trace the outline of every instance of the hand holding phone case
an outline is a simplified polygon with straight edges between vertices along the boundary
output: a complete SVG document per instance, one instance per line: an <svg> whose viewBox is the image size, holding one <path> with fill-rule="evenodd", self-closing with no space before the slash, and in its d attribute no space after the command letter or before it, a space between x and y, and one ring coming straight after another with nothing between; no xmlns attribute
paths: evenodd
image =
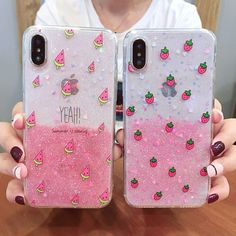
<svg viewBox="0 0 236 236"><path fill-rule="evenodd" d="M211 116L213 100L213 81L215 70L215 40L214 35L205 30L135 30L127 34L124 45L124 80L125 125L125 197L128 203L136 207L198 207L206 202L209 186L209 179L206 172L206 166L211 162L210 147L212 138L211 123ZM133 67L132 60L132 45L134 40L142 38L147 44L147 63L144 69L138 70Z"/></svg>
<svg viewBox="0 0 236 236"><path fill-rule="evenodd" d="M26 129L24 135L24 142L26 153L25 163L28 169L28 176L25 182L24 188L27 201L31 206L40 207L61 207L100 208L110 203L112 192L112 153L113 143L115 91L116 65L116 40L114 34L109 31L77 28L46 27L36 26L28 29L25 33L23 43L24 61L24 104L26 116ZM40 66L35 66L30 59L31 39L36 34L42 35L46 40L46 47L47 55L46 62Z"/></svg>

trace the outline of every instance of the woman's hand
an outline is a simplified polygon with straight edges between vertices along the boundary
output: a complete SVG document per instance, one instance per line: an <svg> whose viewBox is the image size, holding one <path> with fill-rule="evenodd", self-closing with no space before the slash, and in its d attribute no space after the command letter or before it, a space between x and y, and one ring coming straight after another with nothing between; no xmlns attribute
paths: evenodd
<svg viewBox="0 0 236 236"><path fill-rule="evenodd" d="M27 175L27 170L26 166L22 162L24 161L25 155L22 140L23 132L22 132L25 127L25 120L22 107L22 102L18 102L13 109L12 114L13 119L12 124L4 122L0 122L0 144L6 152L4 153L0 153L0 173L8 175L15 178L9 182L6 191L6 196L9 201L23 205L25 204L25 201L22 181ZM122 156L122 149L117 143L114 147L114 159L116 160ZM119 143L123 143L123 140L118 139Z"/></svg>
<svg viewBox="0 0 236 236"><path fill-rule="evenodd" d="M212 182L211 187L208 198L208 203L212 203L218 200L222 200L228 197L230 189L227 179L224 175L229 172L236 170L236 146L232 144L234 144L236 140L236 119L224 119L222 112L222 107L218 100L215 100L215 107L213 113L213 119L214 127L213 134L214 136L211 148L213 158L213 162L207 167L208 176L212 177Z"/></svg>
<svg viewBox="0 0 236 236"><path fill-rule="evenodd" d="M2 173L14 177L14 179L9 182L7 188L6 193L7 199L11 202L16 202L19 204L24 204L24 199L23 186L21 180L27 176L27 171L26 166L22 163L25 156L22 141L22 131L21 131L24 127L24 123L22 111L22 103L17 103L14 108L12 112L12 116L14 117L12 124L3 122L0 123L0 144L6 152L4 153L0 153L0 173Z"/></svg>

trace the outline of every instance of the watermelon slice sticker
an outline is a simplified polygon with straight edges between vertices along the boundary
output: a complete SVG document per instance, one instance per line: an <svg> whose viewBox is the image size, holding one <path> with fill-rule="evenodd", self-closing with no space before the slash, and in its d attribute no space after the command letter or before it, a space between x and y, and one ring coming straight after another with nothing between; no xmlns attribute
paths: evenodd
<svg viewBox="0 0 236 236"><path fill-rule="evenodd" d="M68 96L72 95L72 90L71 81L69 80L67 81L66 81L61 91L64 97L68 97Z"/></svg>
<svg viewBox="0 0 236 236"><path fill-rule="evenodd" d="M71 142L68 142L64 149L65 153L68 154L72 154L74 151L74 143L73 139L71 140L69 141Z"/></svg>
<svg viewBox="0 0 236 236"><path fill-rule="evenodd" d="M64 32L67 39L69 39L73 37L74 36L74 32L73 29L66 29Z"/></svg>
<svg viewBox="0 0 236 236"><path fill-rule="evenodd" d="M104 131L105 127L104 121L98 128L98 132L100 133Z"/></svg>
<svg viewBox="0 0 236 236"><path fill-rule="evenodd" d="M40 79L39 74L32 82L33 87L35 88L40 86Z"/></svg>
<svg viewBox="0 0 236 236"><path fill-rule="evenodd" d="M77 207L79 204L79 195L77 194L75 194L71 200L71 205L72 203L73 207Z"/></svg>
<svg viewBox="0 0 236 236"><path fill-rule="evenodd" d="M109 201L109 193L107 188L99 197L99 200L102 205L104 205L108 203Z"/></svg>
<svg viewBox="0 0 236 236"><path fill-rule="evenodd" d="M94 45L96 49L98 49L102 47L103 45L103 33L102 32L95 38L94 43Z"/></svg>
<svg viewBox="0 0 236 236"><path fill-rule="evenodd" d="M35 112L34 110L26 120L26 124L27 128L31 128L35 126L36 125L35 116Z"/></svg>
<svg viewBox="0 0 236 236"><path fill-rule="evenodd" d="M107 103L108 101L108 88L106 88L100 95L98 98L99 101L101 105L103 105Z"/></svg>
<svg viewBox="0 0 236 236"><path fill-rule="evenodd" d="M64 65L64 50L62 50L56 57L54 61L54 63L56 67L56 69L59 69L63 67Z"/></svg>
<svg viewBox="0 0 236 236"><path fill-rule="evenodd" d="M34 160L34 164L35 162L36 167L43 164L43 151L42 150L35 156Z"/></svg>
<svg viewBox="0 0 236 236"><path fill-rule="evenodd" d="M80 175L81 175L82 179L85 180L89 179L90 175L90 167L88 166L86 166L83 170Z"/></svg>
<svg viewBox="0 0 236 236"><path fill-rule="evenodd" d="M45 184L43 180L38 186L36 189L37 192L41 193L45 192Z"/></svg>
<svg viewBox="0 0 236 236"><path fill-rule="evenodd" d="M88 67L88 72L91 73L95 71L95 62L93 61Z"/></svg>
<svg viewBox="0 0 236 236"><path fill-rule="evenodd" d="M106 160L108 164L111 164L112 160L111 157L111 153L107 158Z"/></svg>

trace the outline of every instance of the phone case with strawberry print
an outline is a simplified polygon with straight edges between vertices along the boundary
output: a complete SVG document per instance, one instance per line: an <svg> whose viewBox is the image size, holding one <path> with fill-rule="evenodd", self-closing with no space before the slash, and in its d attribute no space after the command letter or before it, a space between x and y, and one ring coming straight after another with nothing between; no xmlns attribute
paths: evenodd
<svg viewBox="0 0 236 236"><path fill-rule="evenodd" d="M24 108L26 116L26 126L24 134L24 141L26 156L25 163L28 169L28 175L24 183L24 187L27 203L32 206L38 207L89 208L100 208L109 204L112 196L112 180L114 123L115 115L114 109L116 98L115 90L116 82L116 38L112 32L101 29L32 26L25 32L23 40L23 56ZM37 34L42 35L46 40L46 62L41 66L34 66L30 58L32 37Z"/></svg>
<svg viewBox="0 0 236 236"><path fill-rule="evenodd" d="M198 29L200 30L136 30L129 32L126 36L124 43L124 100L125 118L124 122L125 132L124 148L125 196L127 202L132 206L145 208L160 207L198 207L204 204L207 198L210 182L205 168L211 162L210 146L212 138L212 127L211 118L213 102L213 82L215 74L215 49L216 41L214 36L210 31ZM132 47L134 40L142 38L146 43L147 49L145 69L140 70L135 69L132 62Z"/></svg>

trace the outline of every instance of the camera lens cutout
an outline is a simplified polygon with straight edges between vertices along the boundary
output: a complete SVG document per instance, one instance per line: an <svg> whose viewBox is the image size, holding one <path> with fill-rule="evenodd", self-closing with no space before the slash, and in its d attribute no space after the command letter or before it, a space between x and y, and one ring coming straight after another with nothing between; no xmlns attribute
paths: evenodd
<svg viewBox="0 0 236 236"><path fill-rule="evenodd" d="M44 37L40 35L37 34L32 37L31 44L31 59L34 64L38 66L43 64L45 61L45 51L46 45L45 47L46 42Z"/></svg>
<svg viewBox="0 0 236 236"><path fill-rule="evenodd" d="M133 66L137 69L141 69L145 67L146 63L146 44L144 40L142 39L138 39L133 42L133 52L132 50L133 55L132 56L133 58L132 63L133 61Z"/></svg>

